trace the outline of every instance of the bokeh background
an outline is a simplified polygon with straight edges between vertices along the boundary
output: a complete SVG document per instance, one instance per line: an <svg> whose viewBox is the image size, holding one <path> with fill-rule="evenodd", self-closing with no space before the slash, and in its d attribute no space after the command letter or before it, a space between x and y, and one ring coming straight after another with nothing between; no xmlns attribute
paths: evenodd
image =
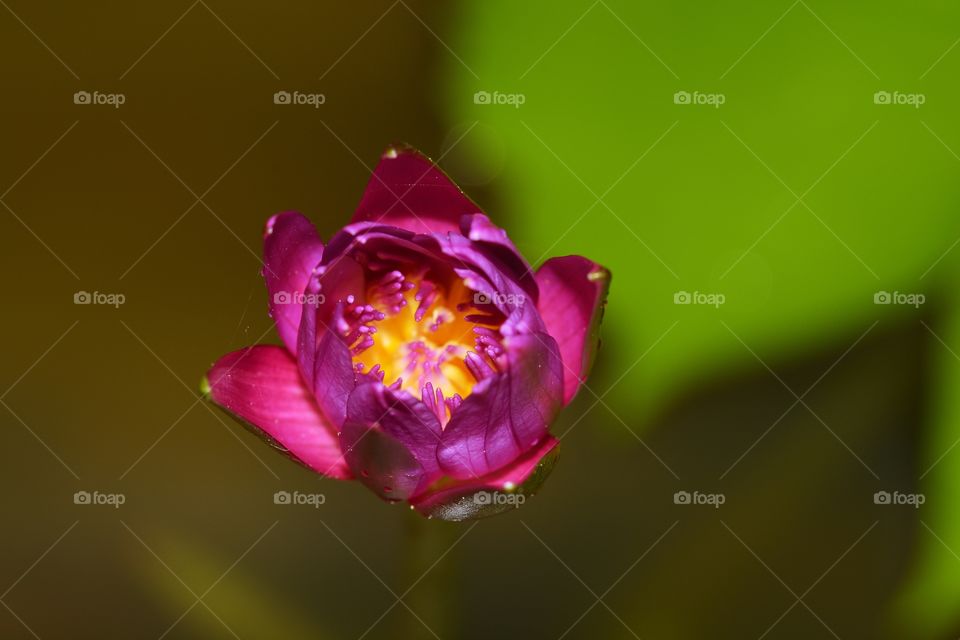
<svg viewBox="0 0 960 640"><path fill-rule="evenodd" d="M0 568L1 638L836 638L947 639L960 635L960 305L957 295L960 176L960 6L939 1L658 3L621 0L500 1L76 3L0 0L0 132L0 222L5 344L0 373L4 514ZM513 236L530 261L577 252L609 266L614 277L595 374L554 428L563 438L561 462L541 493L518 511L474 524L429 523L355 485L322 480L271 451L198 397L198 380L217 356L250 343L275 341L258 270L262 224L275 211L298 208L328 236L348 219L384 146L405 140L432 157ZM324 496L318 507L274 504L277 490ZM80 291L123 295L120 306L73 304ZM277 91L323 94L323 105L274 103ZM75 504L82 491L113 497L123 505ZM677 504L676 492L715 497L722 505Z"/></svg>

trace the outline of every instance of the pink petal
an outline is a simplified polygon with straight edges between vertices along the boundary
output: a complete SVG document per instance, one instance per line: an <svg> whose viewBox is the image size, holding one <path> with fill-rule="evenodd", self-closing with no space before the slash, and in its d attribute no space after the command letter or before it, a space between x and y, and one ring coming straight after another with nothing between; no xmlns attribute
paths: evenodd
<svg viewBox="0 0 960 640"><path fill-rule="evenodd" d="M523 496L523 501L535 494L552 470L559 452L559 440L548 434L539 445L507 467L482 477L462 481L452 485L443 481L438 482L436 487L414 498L411 503L418 512L429 517L453 521L459 521L497 514L523 504L516 498L511 500L509 496Z"/></svg>
<svg viewBox="0 0 960 640"><path fill-rule="evenodd" d="M263 272L269 295L269 308L277 326L277 331L290 353L296 353L298 332L301 316L302 302L301 298L315 267L321 259L324 247L313 224L300 213L290 211L277 214L269 219L265 227L264 244L264 267Z"/></svg>
<svg viewBox="0 0 960 640"><path fill-rule="evenodd" d="M351 475L341 452L336 432L330 428L320 413L309 390L302 383L296 360L280 346L258 345L235 351L220 358L208 372L206 381L212 400L245 423L283 452L322 475L347 480Z"/></svg>
<svg viewBox="0 0 960 640"><path fill-rule="evenodd" d="M564 366L564 405L570 402L589 373L595 353L600 341L599 330L611 278L610 271L580 255L553 258L545 262L537 272L536 277L540 292L538 308L549 332L558 342Z"/></svg>
<svg viewBox="0 0 960 640"><path fill-rule="evenodd" d="M458 230L461 215L480 213L480 208L467 197L431 160L414 149L406 146L394 146L386 150L374 172L351 222L378 222L403 228L418 233L439 233Z"/></svg>

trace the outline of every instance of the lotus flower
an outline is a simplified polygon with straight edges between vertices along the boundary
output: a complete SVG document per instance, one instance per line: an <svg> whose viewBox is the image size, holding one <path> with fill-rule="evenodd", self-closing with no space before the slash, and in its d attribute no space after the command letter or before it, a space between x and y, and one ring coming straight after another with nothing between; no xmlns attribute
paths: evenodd
<svg viewBox="0 0 960 640"><path fill-rule="evenodd" d="M282 212L267 220L264 242L264 271L270 310L283 346L255 345L223 356L210 369L202 386L211 399L290 457L325 477L358 480L387 502L405 501L425 516L457 521L492 514L520 504L539 487L555 463L559 442L548 430L561 408L571 401L587 376L599 341L599 327L611 274L582 256L552 257L534 272L507 236L433 162L409 147L391 147L385 152L350 223L324 244L310 221L298 212Z"/></svg>

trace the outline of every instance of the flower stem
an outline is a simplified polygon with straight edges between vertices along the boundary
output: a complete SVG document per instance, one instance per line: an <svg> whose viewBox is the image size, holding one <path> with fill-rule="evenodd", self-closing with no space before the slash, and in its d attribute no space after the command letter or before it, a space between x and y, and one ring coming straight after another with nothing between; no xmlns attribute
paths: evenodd
<svg viewBox="0 0 960 640"><path fill-rule="evenodd" d="M407 578L402 590L411 589L403 599L413 613L404 610L402 638L435 640L439 637L444 639L458 636L455 632L459 615L459 590L457 549L450 550L461 532L461 527L455 524L433 520L428 520L416 514L411 513L407 523L408 551L404 559Z"/></svg>

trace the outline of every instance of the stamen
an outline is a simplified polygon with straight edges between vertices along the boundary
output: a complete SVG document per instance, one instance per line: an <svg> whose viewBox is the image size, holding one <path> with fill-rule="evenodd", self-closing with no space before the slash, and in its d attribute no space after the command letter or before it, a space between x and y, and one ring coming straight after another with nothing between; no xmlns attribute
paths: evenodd
<svg viewBox="0 0 960 640"><path fill-rule="evenodd" d="M500 328L505 318L497 309L485 305L481 308L471 302L474 293L463 280L434 278L428 267L412 267L394 262L369 275L365 299L348 298L342 310L342 321L336 325L355 359L364 365L356 368L357 378L371 381L391 379L390 390L402 389L419 396L444 426L450 417L452 409L460 405L475 383L497 373L500 368L498 361L504 353ZM382 253L381 258L391 257Z"/></svg>
<svg viewBox="0 0 960 640"><path fill-rule="evenodd" d="M365 335L362 339L356 346L352 348L351 352L354 356L358 355L362 353L374 345L374 341L373 337L369 335Z"/></svg>
<svg viewBox="0 0 960 640"><path fill-rule="evenodd" d="M423 280L417 292L413 298L420 302L415 314L414 320L419 323L423 318L429 308L437 297L437 291L434 285L429 280Z"/></svg>
<svg viewBox="0 0 960 640"><path fill-rule="evenodd" d="M478 383L479 382L497 373L489 363L472 351L466 354L464 358L465 363L468 369Z"/></svg>
<svg viewBox="0 0 960 640"><path fill-rule="evenodd" d="M442 409L446 406L442 389L438 387L435 392L435 397L436 403L435 403L438 408L438 416L443 423L445 411Z"/></svg>
<svg viewBox="0 0 960 640"><path fill-rule="evenodd" d="M358 362L358 377L362 378L367 382L378 382L382 383L384 379L385 373L379 364L374 365L366 374L362 373L363 364Z"/></svg>
<svg viewBox="0 0 960 640"><path fill-rule="evenodd" d="M431 332L436 333L444 322L452 321L454 317L447 309L437 309L434 313L433 322L428 327Z"/></svg>
<svg viewBox="0 0 960 640"><path fill-rule="evenodd" d="M463 399L459 394L455 394L451 397L445 400L448 408L451 413L459 407L463 403Z"/></svg>
<svg viewBox="0 0 960 640"><path fill-rule="evenodd" d="M504 353L504 349L497 334L491 330L485 327L474 327L473 331L476 335L475 343L477 350L484 353L494 361Z"/></svg>
<svg viewBox="0 0 960 640"><path fill-rule="evenodd" d="M501 320L498 316L491 314L470 314L464 317L468 321L477 324L485 324L493 326L499 325Z"/></svg>
<svg viewBox="0 0 960 640"><path fill-rule="evenodd" d="M442 405L438 405L434 389L432 383L428 382L421 387L421 400L429 409L433 414L437 416L438 420L442 422L444 416L441 413Z"/></svg>

